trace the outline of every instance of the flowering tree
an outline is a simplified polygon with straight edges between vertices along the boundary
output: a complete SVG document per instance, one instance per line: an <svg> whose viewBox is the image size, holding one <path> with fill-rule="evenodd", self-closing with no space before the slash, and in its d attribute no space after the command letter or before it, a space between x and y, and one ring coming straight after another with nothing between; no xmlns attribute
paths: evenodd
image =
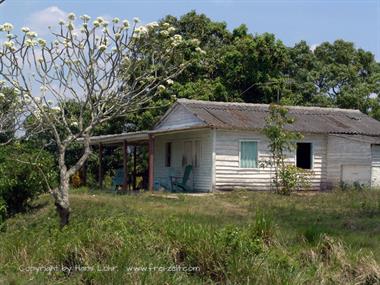
<svg viewBox="0 0 380 285"><path fill-rule="evenodd" d="M58 188L49 190L53 196L62 227L68 223L70 212L68 192L70 176L80 169L90 154L90 137L95 127L116 117L124 116L137 110L155 94L165 90L165 85L172 83L174 78L184 70L192 56L186 58L181 51L185 45L187 50L190 46L196 55L203 54L196 46L197 41L184 41L181 36L175 34L175 29L166 23L160 25L156 22L145 25L139 25L139 19L135 18L131 25L127 20L113 19L111 24L100 16L91 23L89 15L80 16L80 28L74 27L77 22L75 14L70 13L66 21L60 21L57 31L51 28L50 40L38 38L36 33L26 27L22 28L22 37L12 34L13 26L8 23L0 25L0 30L6 38L0 49L0 78L6 83L8 88L13 88L22 107L24 118L28 118L27 122L29 133L42 132L50 133L58 150L58 158L60 182ZM82 141L84 150L82 155L72 167L68 167L65 158L67 148L78 140ZM80 108L74 113L69 111L68 105L74 103Z"/></svg>

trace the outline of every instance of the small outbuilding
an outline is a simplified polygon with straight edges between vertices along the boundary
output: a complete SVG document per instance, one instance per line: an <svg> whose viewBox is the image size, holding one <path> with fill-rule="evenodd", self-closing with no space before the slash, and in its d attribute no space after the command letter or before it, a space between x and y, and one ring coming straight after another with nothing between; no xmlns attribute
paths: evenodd
<svg viewBox="0 0 380 285"><path fill-rule="evenodd" d="M260 167L260 162L269 160L268 140L262 132L268 112L269 105L259 104L213 102L183 99L179 99L166 113L151 131L93 137L91 143L100 145L115 144L132 145L149 143L149 189L162 187L171 190L174 178L183 176L187 166L192 165L186 184L189 188L196 192L207 192L243 188L255 190L271 190L275 169ZM355 182L376 187L380 185L380 122L356 110L312 107L297 107L289 106L289 116L295 119L295 123L288 126L289 130L303 133L303 139L296 142L295 152L287 154L287 162L302 168L311 170L311 188L315 190L329 189L342 182L350 184ZM128 152L125 148L125 167Z"/></svg>

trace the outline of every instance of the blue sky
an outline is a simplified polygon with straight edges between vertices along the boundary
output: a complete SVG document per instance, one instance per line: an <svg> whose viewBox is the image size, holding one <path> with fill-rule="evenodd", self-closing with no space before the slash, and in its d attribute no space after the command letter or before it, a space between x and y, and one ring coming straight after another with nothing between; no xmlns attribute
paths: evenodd
<svg viewBox="0 0 380 285"><path fill-rule="evenodd" d="M225 21L231 30L244 22L252 33L258 33L269 32L273 33L286 44L290 46L301 40L305 40L311 45L316 45L326 41L333 41L338 38L353 41L356 46L372 52L376 55L376 59L380 62L380 0L333 1L323 0L306 0L302 1L292 0L263 1L243 0L185 0L166 0L137 1L105 0L63 0L59 1L43 0L6 0L0 7L0 22L10 22L19 28L26 25L34 27L42 35L47 32L47 26L52 25L69 12L74 12L78 14L87 14L91 16L101 16L126 18L131 19L136 16L144 22L155 21L168 14L179 16L193 9L199 12L204 13L214 20Z"/></svg>

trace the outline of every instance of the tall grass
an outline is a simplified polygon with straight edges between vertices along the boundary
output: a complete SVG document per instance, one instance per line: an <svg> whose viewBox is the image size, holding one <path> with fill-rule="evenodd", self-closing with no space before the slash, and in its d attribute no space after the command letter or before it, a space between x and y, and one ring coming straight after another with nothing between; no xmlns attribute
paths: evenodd
<svg viewBox="0 0 380 285"><path fill-rule="evenodd" d="M373 253L380 244L376 238L367 245L367 250L358 250L365 239L371 239L369 227L379 221L378 203L380 195L376 193L333 193L314 196L297 196L284 197L262 193L237 192L206 197L191 197L179 194L176 199L159 195L117 196L94 193L89 194L82 190L72 193L72 223L61 231L58 226L53 205L49 202L46 206L27 214L19 215L7 221L3 231L0 235L0 284L380 284L380 266ZM73 270L57 270L50 273L21 271L29 267L54 265ZM360 223L367 224L358 231L345 226L346 217L353 217L352 223L355 227ZM43 204L51 200L46 196L38 201ZM168 271L169 267L177 270ZM177 268L192 270L184 271Z"/></svg>

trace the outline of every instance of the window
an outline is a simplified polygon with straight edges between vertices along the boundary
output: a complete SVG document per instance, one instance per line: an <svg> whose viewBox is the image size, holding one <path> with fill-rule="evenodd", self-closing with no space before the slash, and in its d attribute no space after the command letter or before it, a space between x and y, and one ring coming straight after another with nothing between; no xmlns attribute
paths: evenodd
<svg viewBox="0 0 380 285"><path fill-rule="evenodd" d="M194 146L195 150L194 157L194 167L197 168L200 166L201 154L201 142L199 140L195 140L197 141L194 141Z"/></svg>
<svg viewBox="0 0 380 285"><path fill-rule="evenodd" d="M171 167L172 151L172 144L171 142L167 142L165 145L165 166L167 167Z"/></svg>
<svg viewBox="0 0 380 285"><path fill-rule="evenodd" d="M255 141L241 141L240 144L240 167L243 168L257 168L257 155L258 157L257 150L257 142Z"/></svg>
<svg viewBox="0 0 380 285"><path fill-rule="evenodd" d="M313 158L312 151L312 144L310 143L297 143L296 156L296 166L303 169L312 169L312 156Z"/></svg>
<svg viewBox="0 0 380 285"><path fill-rule="evenodd" d="M190 164L192 165L193 164L192 159L193 152L192 147L192 141L185 141L184 144L184 148L182 160L182 166L184 167Z"/></svg>

